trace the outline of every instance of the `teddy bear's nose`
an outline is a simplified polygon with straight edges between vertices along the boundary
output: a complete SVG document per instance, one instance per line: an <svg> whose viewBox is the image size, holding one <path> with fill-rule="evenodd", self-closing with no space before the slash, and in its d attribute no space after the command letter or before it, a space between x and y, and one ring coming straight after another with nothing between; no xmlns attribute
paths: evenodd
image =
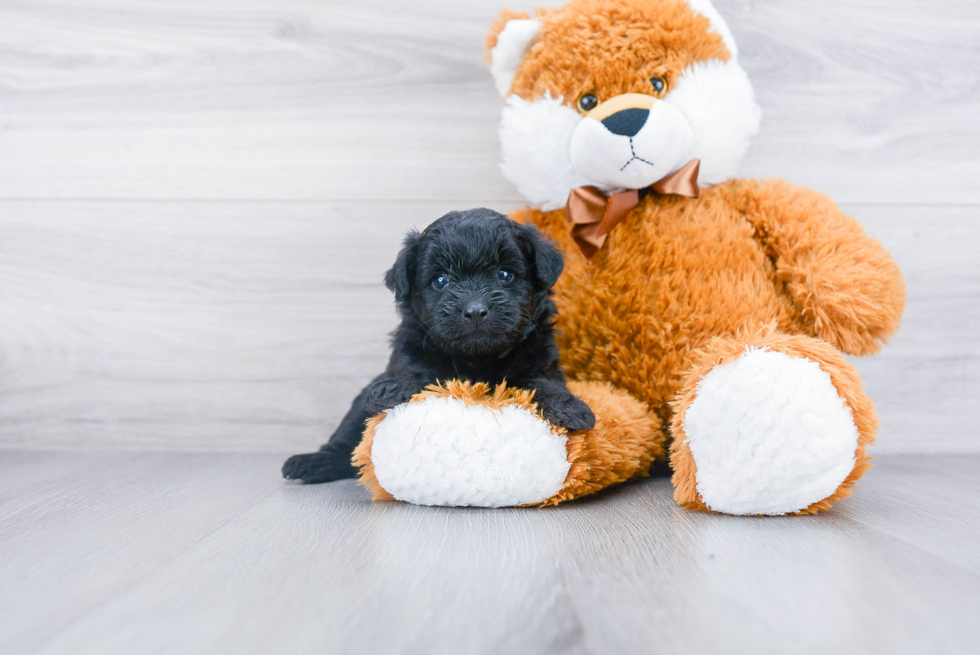
<svg viewBox="0 0 980 655"><path fill-rule="evenodd" d="M614 113L601 120L606 129L614 134L631 137L636 135L640 131L647 120L650 110L643 108L628 108Z"/></svg>

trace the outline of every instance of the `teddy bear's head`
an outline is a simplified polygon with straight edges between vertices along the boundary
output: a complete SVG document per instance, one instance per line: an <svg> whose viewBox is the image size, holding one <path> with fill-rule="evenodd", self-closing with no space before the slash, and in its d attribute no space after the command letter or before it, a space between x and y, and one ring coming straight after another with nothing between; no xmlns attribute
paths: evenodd
<svg viewBox="0 0 980 655"><path fill-rule="evenodd" d="M492 26L487 42L491 71L497 88L506 99L500 129L504 176L515 184L528 201L548 211L564 205L572 188L591 185L608 192L645 188L695 159L700 159L699 184L715 184L731 177L761 119L749 80L737 61L737 49L728 27L708 0L574 0L558 9L538 11L534 17L505 10Z"/></svg>

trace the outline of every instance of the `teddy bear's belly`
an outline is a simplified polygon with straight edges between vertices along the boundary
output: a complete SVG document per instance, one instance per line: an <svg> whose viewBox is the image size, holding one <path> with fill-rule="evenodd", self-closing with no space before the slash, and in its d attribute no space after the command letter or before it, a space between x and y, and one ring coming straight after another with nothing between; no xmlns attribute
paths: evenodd
<svg viewBox="0 0 980 655"><path fill-rule="evenodd" d="M572 379L609 380L647 403L666 419L667 405L675 393L693 352L715 336L729 336L743 328L775 320L783 331L798 332L790 298L782 291L773 265L748 222L727 208L702 213L671 211L657 206L645 208L641 216L632 215L611 234L602 252L589 263L575 251L569 254L567 268L557 287L562 364ZM562 234L567 250L576 246Z"/></svg>

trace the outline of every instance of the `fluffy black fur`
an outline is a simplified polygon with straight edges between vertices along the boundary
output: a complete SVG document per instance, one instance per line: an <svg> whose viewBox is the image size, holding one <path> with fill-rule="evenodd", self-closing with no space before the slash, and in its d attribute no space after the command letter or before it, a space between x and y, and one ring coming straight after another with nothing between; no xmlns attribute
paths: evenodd
<svg viewBox="0 0 980 655"><path fill-rule="evenodd" d="M508 385L535 390L535 398L545 417L552 423L573 430L592 428L596 419L587 405L567 389L552 328L556 311L551 290L565 265L561 253L532 226L519 224L490 209L448 213L421 232L409 233L392 269L385 276L385 285L393 291L402 322L392 336L392 354L386 371L360 392L335 433L319 452L293 456L283 465L283 476L313 484L356 476L351 460L352 452L360 440L365 421L375 414L405 402L428 385L453 378L497 384L506 380Z"/></svg>

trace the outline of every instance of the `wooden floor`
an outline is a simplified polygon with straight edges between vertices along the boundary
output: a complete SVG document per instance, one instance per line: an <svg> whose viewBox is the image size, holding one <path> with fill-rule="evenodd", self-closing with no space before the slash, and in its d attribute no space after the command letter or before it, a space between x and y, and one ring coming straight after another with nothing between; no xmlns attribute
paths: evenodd
<svg viewBox="0 0 980 655"><path fill-rule="evenodd" d="M674 506L667 478L644 479L591 499L552 509L460 510L371 502L354 481L303 487L278 480L279 455L4 452L0 458L0 653L346 653L562 653L976 653L980 647L980 456L882 456L856 495L825 515L793 518L740 518L691 513Z"/></svg>

